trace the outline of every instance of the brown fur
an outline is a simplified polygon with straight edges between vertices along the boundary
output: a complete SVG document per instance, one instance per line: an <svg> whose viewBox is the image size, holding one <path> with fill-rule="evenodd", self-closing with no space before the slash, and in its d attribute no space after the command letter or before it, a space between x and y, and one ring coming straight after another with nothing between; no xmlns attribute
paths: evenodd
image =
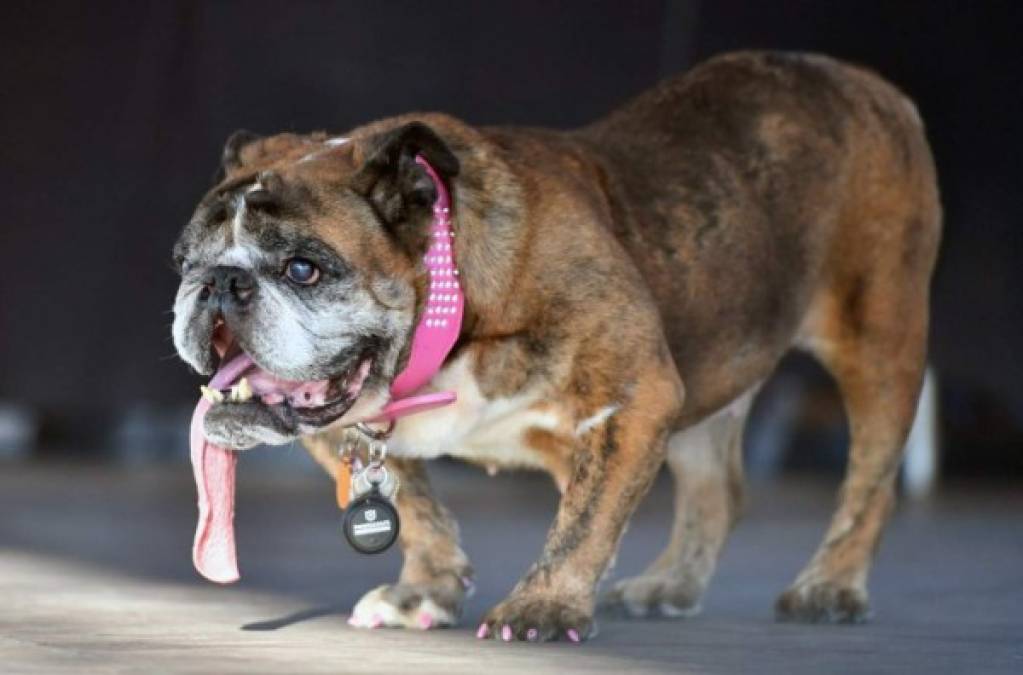
<svg viewBox="0 0 1023 675"><path fill-rule="evenodd" d="M373 272L416 285L421 310L425 279L417 265L415 227L391 239L368 215L368 204L346 190L387 132L415 120L428 124L462 165L452 181L458 263L467 299L463 336L452 359L469 356L480 391L490 400L542 389L541 405L564 417L563 428L529 430L523 437L563 489L563 499L540 558L507 599L483 619L493 634L507 624L517 637L557 638L573 627L585 636L591 629L597 584L612 558L625 524L666 457L671 434L692 427L764 381L790 347L809 348L835 376L846 402L852 433L849 470L837 512L820 549L777 606L782 618L858 620L866 616L866 572L892 498L892 487L925 363L929 282L939 240L940 212L933 164L915 108L895 89L870 73L819 56L745 52L720 57L659 85L590 127L568 132L511 128L474 128L442 114L416 114L381 121L350 132L351 141L308 163L295 161L322 147L323 137L280 136L243 146L227 181L271 169L288 185L301 185L316 208L309 225L324 241ZM719 429L699 473L680 447L670 464L678 482L677 519L669 547L645 575L615 587L607 600L645 610L666 607L684 612L697 607L739 503L742 414ZM399 496L406 567L393 594L433 593L450 607L461 607L463 588L450 580L469 574L450 515L432 501L419 461L394 462L407 484ZM596 411L613 403L618 411L578 437L571 430ZM329 445L310 446L329 467Z"/></svg>

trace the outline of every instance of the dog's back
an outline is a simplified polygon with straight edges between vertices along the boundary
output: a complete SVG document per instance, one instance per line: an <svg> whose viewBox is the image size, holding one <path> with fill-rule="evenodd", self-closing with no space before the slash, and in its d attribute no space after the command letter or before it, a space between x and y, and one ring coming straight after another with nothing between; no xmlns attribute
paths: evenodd
<svg viewBox="0 0 1023 675"><path fill-rule="evenodd" d="M936 254L941 219L933 163L915 107L892 86L874 74L822 56L780 53L745 52L716 58L685 74L667 80L578 134L603 161L618 238L645 276L661 309L665 331L688 390L687 419L697 419L735 397L741 388L765 378L794 340L811 340L837 318L826 316L833 305L853 306L866 286L883 287L897 296L901 287L927 287Z"/></svg>

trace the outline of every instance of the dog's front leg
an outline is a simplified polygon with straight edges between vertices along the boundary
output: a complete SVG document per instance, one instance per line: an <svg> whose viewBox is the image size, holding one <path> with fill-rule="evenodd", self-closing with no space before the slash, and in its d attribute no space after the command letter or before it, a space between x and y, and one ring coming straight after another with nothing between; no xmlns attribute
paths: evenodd
<svg viewBox="0 0 1023 675"><path fill-rule="evenodd" d="M366 593L353 609L350 623L362 627L387 626L426 629L455 625L460 617L465 599L472 588L473 571L459 544L457 525L449 511L435 499L431 491L423 462L418 460L388 458L388 469L398 473L401 485L397 498L397 505L401 522L399 541L404 554L404 564L398 582L380 586Z"/></svg>
<svg viewBox="0 0 1023 675"><path fill-rule="evenodd" d="M509 640L541 641L564 639L576 642L596 634L593 619L596 588L616 551L625 525L640 500L647 491L664 459L667 434L678 410L675 387L659 387L645 386L630 403L593 428L585 430L576 440L572 473L540 558L505 600L492 609L478 628L477 636Z"/></svg>
<svg viewBox="0 0 1023 675"><path fill-rule="evenodd" d="M473 587L473 570L459 544L458 527L450 512L433 497L423 461L388 457L387 469L397 473L400 483L396 503L401 521L399 540L404 556L404 565L397 583L382 585L366 593L354 607L349 622L354 626L373 628L384 626L428 629L454 625L460 617L465 599ZM311 454L332 475L337 469L336 443L321 438L306 443Z"/></svg>

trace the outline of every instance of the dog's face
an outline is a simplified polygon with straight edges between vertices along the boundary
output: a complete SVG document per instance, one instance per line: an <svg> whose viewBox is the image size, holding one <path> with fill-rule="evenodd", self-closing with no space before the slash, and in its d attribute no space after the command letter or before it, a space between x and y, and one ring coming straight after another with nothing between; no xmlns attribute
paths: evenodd
<svg viewBox="0 0 1023 675"><path fill-rule="evenodd" d="M206 437L219 445L240 449L261 443L280 444L336 423L372 416L385 402L410 340L423 277L419 261L426 246L431 209L436 193L432 180L414 159L422 153L446 181L458 173L458 160L428 127L415 123L351 141L289 135L257 140L235 134L224 150L225 177L202 200L174 248L182 279L174 305L173 339L179 355L201 374L210 375L222 364L243 361L243 369L228 379L236 386L243 374L248 380L206 414Z"/></svg>

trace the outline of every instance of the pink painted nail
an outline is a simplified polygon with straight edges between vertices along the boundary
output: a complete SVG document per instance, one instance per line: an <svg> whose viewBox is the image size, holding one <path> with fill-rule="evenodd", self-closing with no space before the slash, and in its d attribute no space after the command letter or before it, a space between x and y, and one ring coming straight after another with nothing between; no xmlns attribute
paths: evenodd
<svg viewBox="0 0 1023 675"><path fill-rule="evenodd" d="M433 624L433 617L427 612L422 612L418 615L417 620L419 625L423 630L427 630L431 628Z"/></svg>
<svg viewBox="0 0 1023 675"><path fill-rule="evenodd" d="M486 623L482 623L479 627L476 634L478 639L483 639L489 637L489 628Z"/></svg>
<svg viewBox="0 0 1023 675"><path fill-rule="evenodd" d="M567 638L568 636L569 640L576 643L580 642L580 636L577 630L573 628L566 630Z"/></svg>
<svg viewBox="0 0 1023 675"><path fill-rule="evenodd" d="M538 630L535 628L529 628L526 634L527 640L532 641L536 641L538 638Z"/></svg>
<svg viewBox="0 0 1023 675"><path fill-rule="evenodd" d="M510 625L504 625L501 632L502 638L505 642L511 641L513 636L512 631Z"/></svg>

